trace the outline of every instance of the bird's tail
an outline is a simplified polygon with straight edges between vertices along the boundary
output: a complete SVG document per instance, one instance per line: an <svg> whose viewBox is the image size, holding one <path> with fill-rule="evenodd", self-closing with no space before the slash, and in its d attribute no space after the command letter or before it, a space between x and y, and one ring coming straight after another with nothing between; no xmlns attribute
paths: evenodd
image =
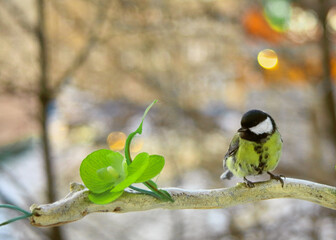
<svg viewBox="0 0 336 240"><path fill-rule="evenodd" d="M227 170L219 177L223 180L226 179L230 180L233 176L233 173L231 171Z"/></svg>

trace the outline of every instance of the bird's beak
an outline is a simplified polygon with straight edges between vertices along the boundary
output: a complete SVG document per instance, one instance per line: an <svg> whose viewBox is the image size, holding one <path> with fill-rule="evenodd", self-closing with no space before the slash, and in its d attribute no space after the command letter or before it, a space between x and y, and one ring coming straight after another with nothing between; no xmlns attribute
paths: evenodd
<svg viewBox="0 0 336 240"><path fill-rule="evenodd" d="M238 129L238 132L245 132L249 129L245 128L242 128Z"/></svg>

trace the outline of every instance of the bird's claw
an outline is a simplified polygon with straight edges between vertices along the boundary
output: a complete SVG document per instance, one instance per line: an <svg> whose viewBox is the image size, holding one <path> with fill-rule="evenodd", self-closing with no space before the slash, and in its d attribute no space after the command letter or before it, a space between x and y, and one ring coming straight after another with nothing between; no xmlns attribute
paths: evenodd
<svg viewBox="0 0 336 240"><path fill-rule="evenodd" d="M270 179L273 179L281 182L282 187L284 187L284 179L287 178L283 175L275 175L270 172L266 172L270 175Z"/></svg>
<svg viewBox="0 0 336 240"><path fill-rule="evenodd" d="M254 188L255 186L255 184L244 177L244 179L245 183L248 188Z"/></svg>

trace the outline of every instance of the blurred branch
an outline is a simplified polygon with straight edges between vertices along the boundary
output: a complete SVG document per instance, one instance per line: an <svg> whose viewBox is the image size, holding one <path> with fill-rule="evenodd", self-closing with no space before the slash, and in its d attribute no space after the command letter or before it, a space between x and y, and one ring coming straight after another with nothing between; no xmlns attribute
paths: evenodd
<svg viewBox="0 0 336 240"><path fill-rule="evenodd" d="M1 79L2 80L0 83L0 94L9 94L19 96L33 96L37 94L37 91L32 88L34 87L28 86L21 86L17 85L17 82L15 82L16 79L5 77L2 74Z"/></svg>
<svg viewBox="0 0 336 240"><path fill-rule="evenodd" d="M108 10L109 9L108 5L111 1L107 1L99 3L98 10L97 12L96 17L89 31L86 43L82 49L77 54L70 65L68 67L58 79L56 79L56 85L52 94L57 95L63 83L71 77L75 72L78 69L83 65L88 58L93 47L98 43L102 26L106 19Z"/></svg>
<svg viewBox="0 0 336 240"><path fill-rule="evenodd" d="M47 46L47 40L46 11L46 4L45 0L37 0L36 5L37 10L38 14L38 19L36 36L38 40L39 52L39 66L40 70L39 85L39 101L41 109L41 116L40 121L42 135L43 145L43 149L45 168L47 176L48 192L48 199L54 201L56 195L55 190L55 186L52 169L51 162L50 144L48 131L47 120L47 111L48 105L51 99L50 93L49 80L50 82L49 73L49 50Z"/></svg>
<svg viewBox="0 0 336 240"><path fill-rule="evenodd" d="M28 23L27 18L24 13L16 4L16 3L10 0L1 0L0 3L3 7L4 6L7 11L18 25L22 29L26 32L30 34L35 34L35 30L32 25Z"/></svg>
<svg viewBox="0 0 336 240"><path fill-rule="evenodd" d="M331 5L330 1L326 0L320 0L320 8L318 12L319 17L322 24L323 30L323 34L320 43L320 47L322 51L322 56L323 78L323 82L322 86L323 96L328 116L330 123L330 128L330 132L333 142L335 148L336 146L336 115L334 95L332 79L331 70L331 58L332 50L330 41L331 37L328 28L328 19L327 21L329 9L331 9Z"/></svg>
<svg viewBox="0 0 336 240"><path fill-rule="evenodd" d="M274 180L270 181L256 183L255 188L248 188L243 184L238 184L234 187L229 188L202 190L190 190L174 188L166 188L165 190L169 192L175 201L173 202L164 202L150 196L129 191L124 193L121 198L109 204L103 205L98 205L89 201L88 196L89 190L82 185L77 183L72 183L70 189L70 193L63 199L54 203L41 205L34 204L30 207L33 214L30 220L32 225L39 227L49 227L61 225L78 220L91 213L98 212L106 212L123 213L137 211L144 211L157 208L172 209L203 209L226 208L240 204L244 204L264 200L278 198L291 198L305 200L336 210L336 187L325 185L303 180L290 178L286 178L284 187L282 188L280 183Z"/></svg>
<svg viewBox="0 0 336 240"><path fill-rule="evenodd" d="M52 99L51 93L52 93L51 89L49 85L50 81L49 71L50 61L50 52L48 47L47 20L47 6L48 2L45 0L36 0L37 22L37 27L36 36L38 44L39 64L40 75L39 78L39 90L38 97L39 95L40 113L40 123L43 153L44 169L46 175L47 185L47 196L50 201L55 201L56 197L56 181L54 177L54 169L52 165L52 158L50 142L50 138L48 128L48 107ZM50 239L55 240L60 240L64 239L60 228L53 228L50 232Z"/></svg>

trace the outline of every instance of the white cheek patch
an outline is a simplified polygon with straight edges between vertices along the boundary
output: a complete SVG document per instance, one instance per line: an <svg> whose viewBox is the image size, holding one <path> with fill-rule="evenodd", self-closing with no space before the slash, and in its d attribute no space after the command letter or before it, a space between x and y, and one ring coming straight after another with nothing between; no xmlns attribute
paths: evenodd
<svg viewBox="0 0 336 240"><path fill-rule="evenodd" d="M249 130L258 135L266 133L270 133L274 130L273 129L272 123L269 117L267 117L264 121L253 127L249 128Z"/></svg>

